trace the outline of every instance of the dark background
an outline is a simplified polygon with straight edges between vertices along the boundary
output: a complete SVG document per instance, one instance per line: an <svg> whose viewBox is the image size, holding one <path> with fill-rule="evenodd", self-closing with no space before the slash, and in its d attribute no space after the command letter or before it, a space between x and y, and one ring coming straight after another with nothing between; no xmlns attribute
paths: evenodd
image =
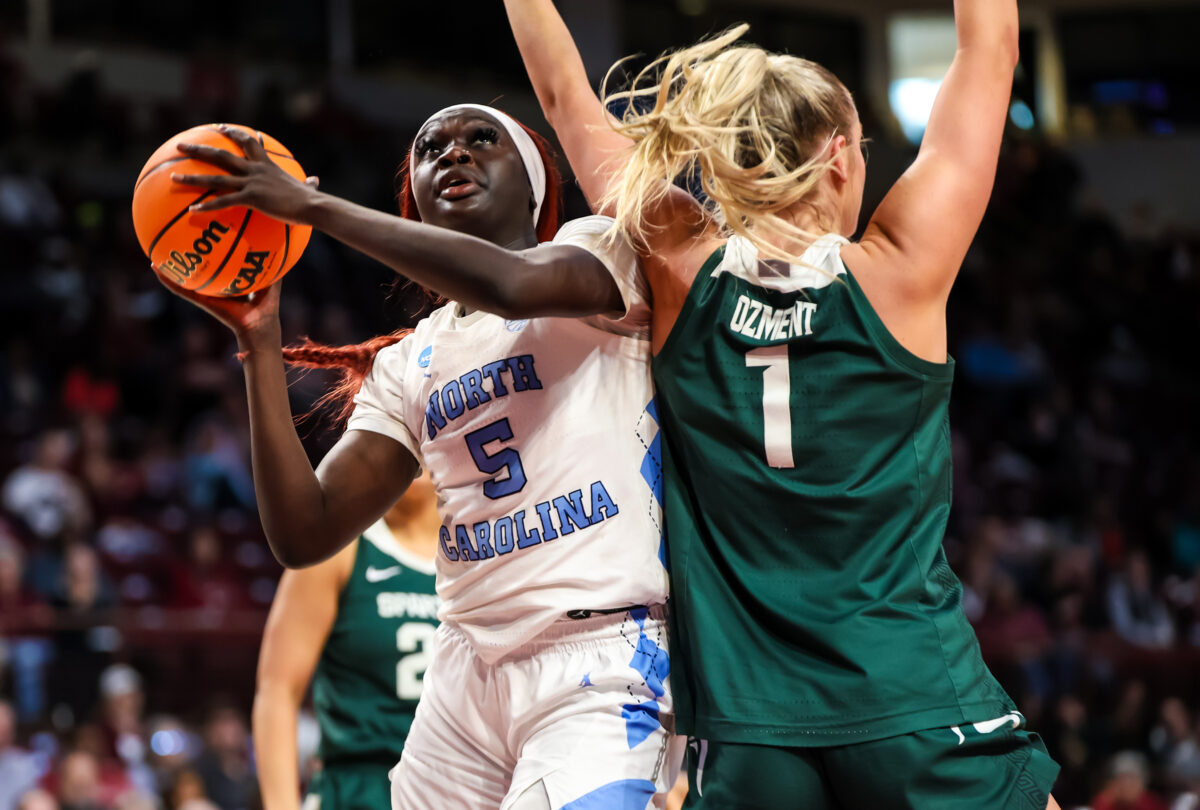
<svg viewBox="0 0 1200 810"><path fill-rule="evenodd" d="M549 135L527 87L500 3L414 4L382 0L265 0L232 8L127 0L34 0L0 4L0 717L0 810L9 810L32 779L65 808L177 808L197 793L227 810L256 806L246 726L258 640L279 570L261 538L249 476L245 403L232 338L221 326L159 289L132 234L130 188L148 154L174 132L208 121L238 121L279 137L329 192L393 211L394 174L416 126L433 110L456 101L495 102ZM987 659L1064 769L1055 793L1063 806L1187 808L1200 792L1200 466L1196 457L1200 386L1194 331L1200 309L1200 47L1200 8L1194 3L1075 3L1023 4L1022 58L1013 95L1036 112L1032 129L1009 128L990 209L951 298L949 325L958 370L952 411L956 500L946 544ZM596 80L617 55L657 53L744 20L753 42L822 61L854 91L872 146L867 212L916 153L899 133L886 102L886 23L907 2L743 3L696 0L621 0L564 4ZM393 290L389 271L318 234L284 284L284 336L347 344L412 323L428 306L415 290ZM313 373L292 387L295 412L307 412L330 379ZM302 428L315 461L338 435L318 418ZM567 216L587 212L576 189L568 182Z"/></svg>

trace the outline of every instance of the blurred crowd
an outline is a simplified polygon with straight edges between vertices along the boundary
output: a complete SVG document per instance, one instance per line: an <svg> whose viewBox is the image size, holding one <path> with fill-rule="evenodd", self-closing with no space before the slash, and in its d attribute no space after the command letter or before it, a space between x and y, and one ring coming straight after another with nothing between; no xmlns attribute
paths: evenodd
<svg viewBox="0 0 1200 810"><path fill-rule="evenodd" d="M247 100L218 68L197 67L188 109L108 97L85 61L54 95L38 91L15 63L0 57L0 503L0 810L252 810L257 802L246 719L257 641L279 571L260 536L248 463L247 420L234 344L223 328L163 290L151 275L128 221L129 192L142 160L168 135L203 120L243 120L281 137L334 192L386 209L406 135L367 125L319 90L290 96L271 86ZM1055 793L1064 808L1152 810L1200 805L1200 457L1197 453L1200 373L1186 328L1200 312L1200 226L1161 222L1149 204L1124 230L1078 194L1083 179L1065 152L1044 142L1014 135L1003 156L992 207L952 296L949 321L957 374L952 411L955 503L946 545L986 658L1064 768ZM413 290L388 288L390 273L318 236L283 286L285 336L349 343L412 323L426 304ZM329 380L310 374L292 385L294 410L307 412ZM329 443L320 420L304 429L314 459Z"/></svg>

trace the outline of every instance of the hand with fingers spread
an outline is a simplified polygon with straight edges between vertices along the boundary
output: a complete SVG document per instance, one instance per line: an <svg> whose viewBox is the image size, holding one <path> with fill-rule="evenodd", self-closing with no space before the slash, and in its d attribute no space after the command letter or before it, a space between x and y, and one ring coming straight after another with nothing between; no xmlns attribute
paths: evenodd
<svg viewBox="0 0 1200 810"><path fill-rule="evenodd" d="M195 212L213 211L236 206L250 207L276 219L295 224L307 224L306 215L318 194L318 178L310 177L302 183L274 163L262 143L247 131L221 125L221 132L240 146L244 154L240 156L226 150L195 143L179 143L178 150L189 157L224 170L227 174L189 174L173 173L170 178L179 183L222 192L190 209Z"/></svg>

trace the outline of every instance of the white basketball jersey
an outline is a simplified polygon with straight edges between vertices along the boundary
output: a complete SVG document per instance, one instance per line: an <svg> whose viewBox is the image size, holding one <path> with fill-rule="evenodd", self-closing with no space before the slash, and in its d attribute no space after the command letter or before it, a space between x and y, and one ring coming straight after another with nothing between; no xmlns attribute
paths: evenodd
<svg viewBox="0 0 1200 810"><path fill-rule="evenodd" d="M514 322L480 311L463 316L460 305L450 302L419 323L412 335L378 353L347 427L390 435L409 449L432 476L443 522L436 568L441 621L459 625L484 660L492 662L532 638L568 611L663 603L667 592L660 514L661 476L658 434L649 365L649 310L634 256L625 245L602 248L597 245L610 220L592 216L565 225L554 242L582 246L604 261L621 290L627 311L616 319L541 318Z"/></svg>

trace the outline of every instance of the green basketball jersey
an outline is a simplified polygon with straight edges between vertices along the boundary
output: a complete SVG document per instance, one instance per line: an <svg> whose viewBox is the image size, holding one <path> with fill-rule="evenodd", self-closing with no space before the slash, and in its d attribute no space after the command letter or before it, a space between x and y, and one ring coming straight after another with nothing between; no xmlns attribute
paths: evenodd
<svg viewBox="0 0 1200 810"><path fill-rule="evenodd" d="M359 541L353 571L340 596L337 617L319 659L313 681L313 700L321 734L320 756L326 764L349 760L369 760L394 764L398 760L420 697L424 673L431 657L439 604L434 587L434 565L402 550L381 520L366 531Z"/></svg>
<svg viewBox="0 0 1200 810"><path fill-rule="evenodd" d="M909 353L888 333L839 255L844 239L828 235L809 248L804 266L760 261L751 243L735 236L708 260L694 281L679 317L653 365L663 440L665 522L672 580L673 652L681 661L672 678L680 730L701 738L788 746L838 745L1005 715L1013 705L983 664L974 634L960 606L961 585L946 563L942 542L951 500L951 452L947 410L954 364L929 363Z"/></svg>

